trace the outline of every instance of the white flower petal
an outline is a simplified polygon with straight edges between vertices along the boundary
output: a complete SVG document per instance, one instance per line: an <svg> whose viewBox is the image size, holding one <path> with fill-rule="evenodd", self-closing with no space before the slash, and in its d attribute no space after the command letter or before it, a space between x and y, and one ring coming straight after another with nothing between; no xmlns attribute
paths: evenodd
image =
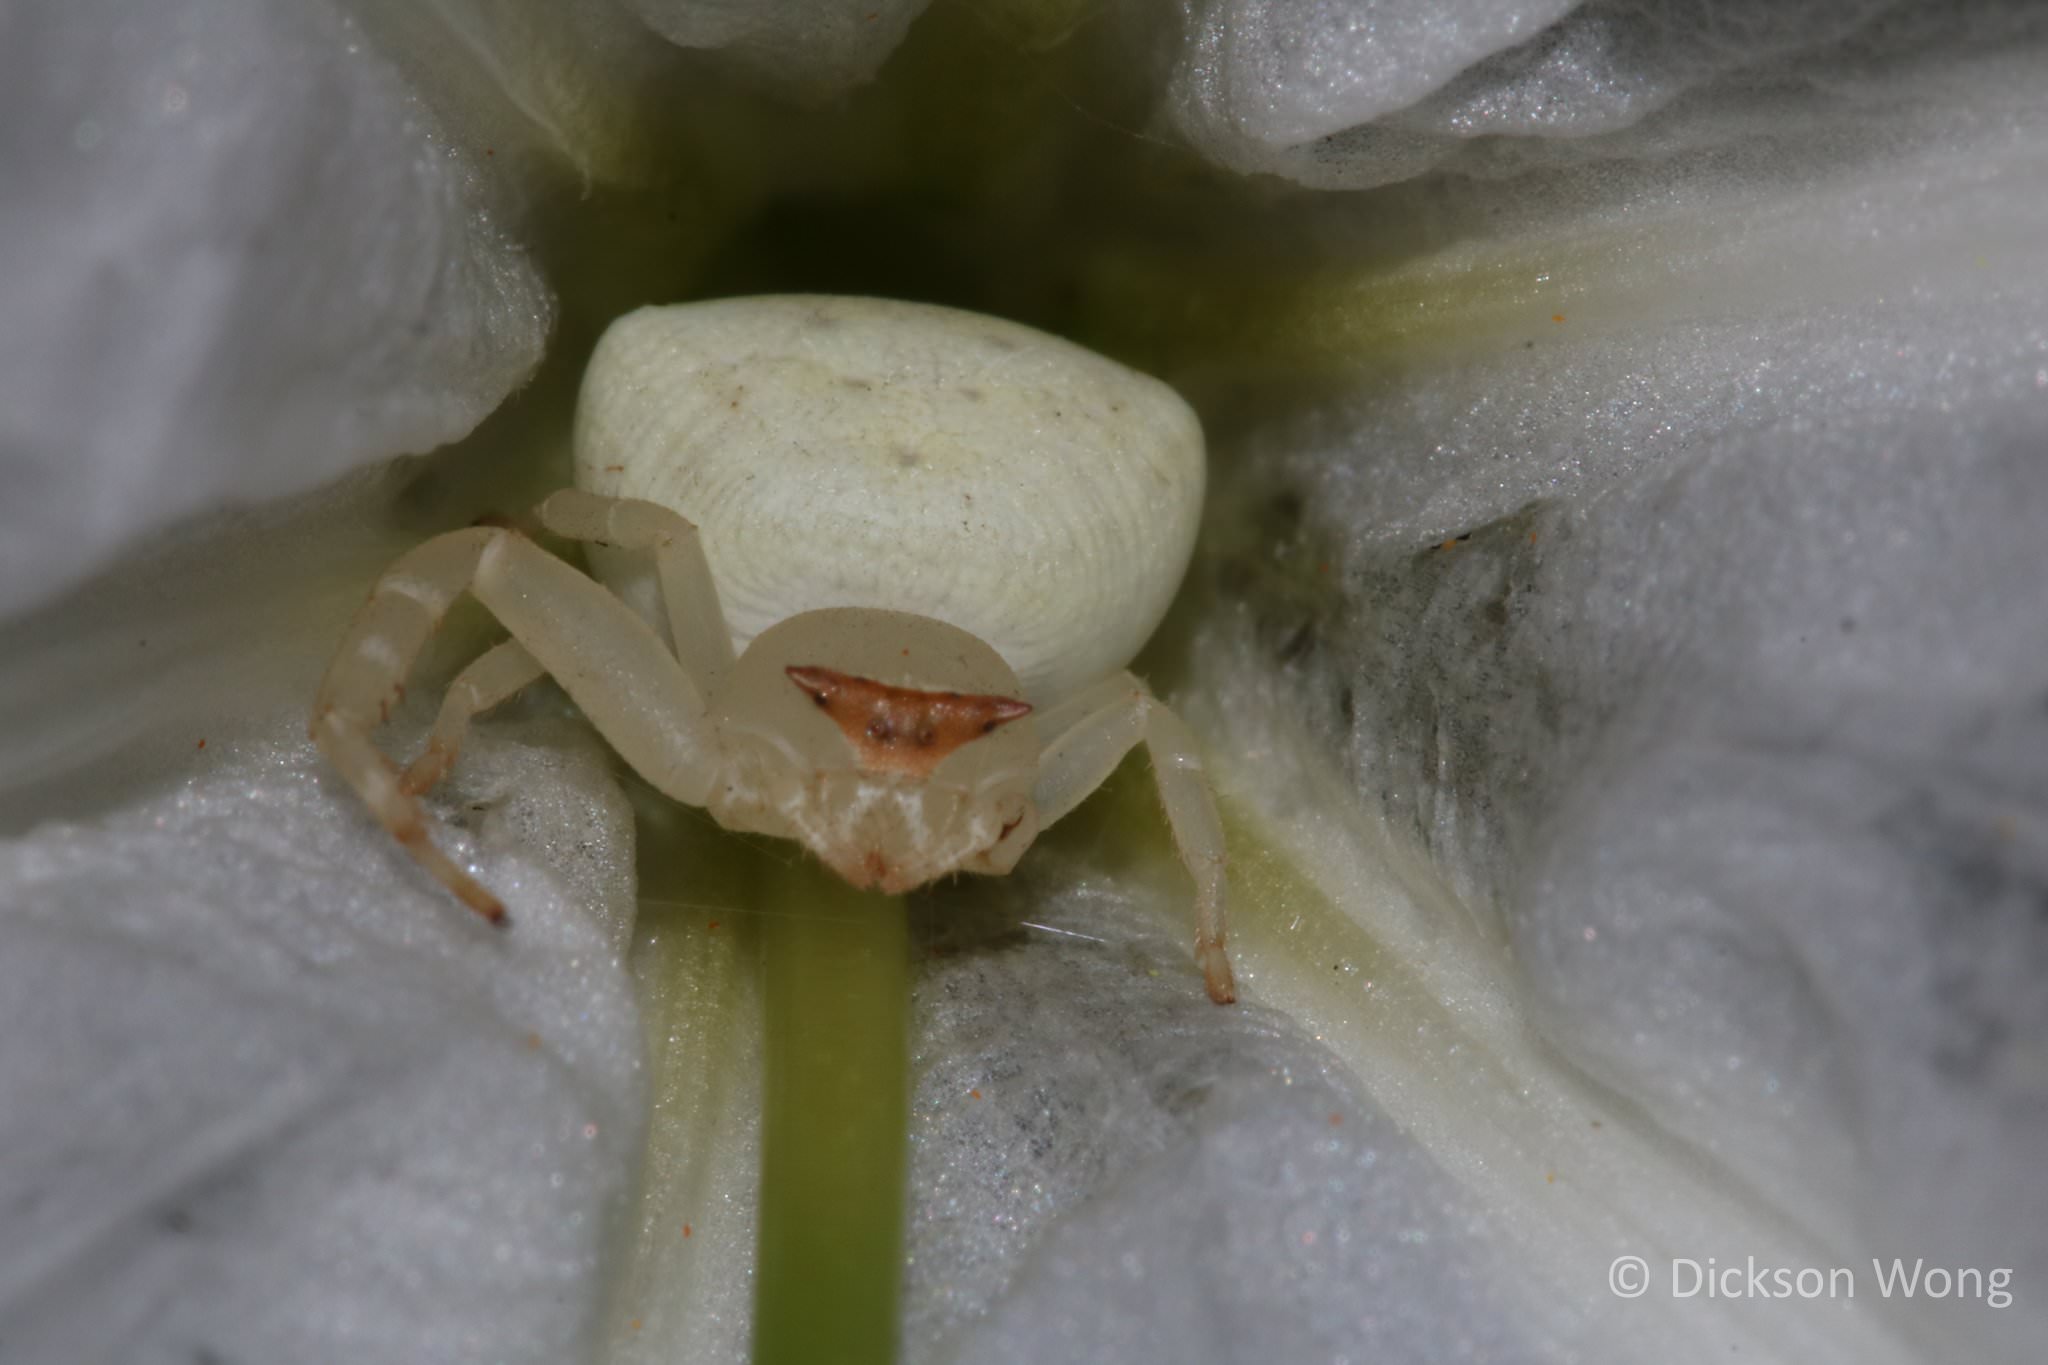
<svg viewBox="0 0 2048 1365"><path fill-rule="evenodd" d="M1807 189L1669 172L1683 217L1654 209L1630 179L1556 218L1556 198L1595 179L1554 178L1512 242L1456 245L1361 284L1329 306L1361 312L1426 287L1458 302L1454 322L1390 374L1255 430L1226 497L1265 501L1260 535L1226 552L1240 610L1211 618L1196 675L1214 695L1196 709L1229 755L1243 792L1329 895L1414 965L1442 1006L1525 1017L1570 1068L1527 1054L1520 1084L1533 1101L1581 1093L1577 1067L1705 1160L1706 1183L1676 1199L1688 1161L1666 1152L1670 1178L1617 1158L1632 1123L1606 1114L1600 1134L1530 1119L1525 1153L1620 1221L1596 1236L1519 1220L1502 1158L1445 1074L1398 1112L1488 1196L1483 1205L1605 1318L1610 1348L1662 1311L1675 1338L1729 1310L1700 1301L1597 1302L1614 1255L1854 1268L1861 1301L1852 1309L1744 1303L1745 1353L1849 1360L1941 1339L1974 1358L2022 1358L2042 1308L1875 1301L1872 1255L2048 1275L2048 1214L2025 1175L2043 1145L2044 943L2039 915L2048 851L2048 615L2029 548L2048 519L2047 163L2038 153L2041 113L2020 98L2039 49L1918 73L1919 88L1972 89L1891 126L1904 148ZM1376 848L1398 868L1423 851L1457 906L1419 915L1358 896ZM1333 751L1368 807L1354 832L1302 772ZM1386 1074L1370 1037L1339 1046L1358 1075Z"/></svg>
<svg viewBox="0 0 2048 1365"><path fill-rule="evenodd" d="M0 1333L9 1360L56 1364L86 1359L563 1361L586 1352L597 1327L608 1232L626 1193L642 1130L641 1040L622 959L633 912L633 818L587 728L549 715L546 696L478 730L433 802L437 838L508 901L513 927L493 932L422 874L304 740L307 699L343 622L401 538L359 504L374 480L348 498L326 494L264 521L218 516L193 539L155 552L5 630L0 678L0 868L0 1187ZM402 754L438 698L430 664L417 698L380 739ZM460 658L469 632L459 627L435 658Z"/></svg>
<svg viewBox="0 0 2048 1365"><path fill-rule="evenodd" d="M467 432L536 363L552 317L552 302L523 254L492 221L492 199L469 156L436 141L424 111L388 62L328 6L247 0L181 5L87 1L10 9L0 50L0 158L9 178L0 248L0 403L0 612L38 603L99 567L137 536L223 502L259 500L308 489L363 461L430 449Z"/></svg>
<svg viewBox="0 0 2048 1365"><path fill-rule="evenodd" d="M565 751L560 732L523 745L496 730L473 751L455 798L480 833L455 845L508 900L514 927L493 932L428 883L297 740L213 745L206 775L85 826L54 825L0 847L0 1126L8 1159L0 1165L0 1310L9 1360L58 1363L92 1359L562 1361L585 1350L597 1310L605 1219L623 1194L640 1132L639 1038L615 934L590 909L629 915L631 825L588 742Z"/></svg>
<svg viewBox="0 0 2048 1365"><path fill-rule="evenodd" d="M623 0L651 29L682 47L720 50L731 59L778 86L817 98L832 95L871 79L931 0Z"/></svg>
<svg viewBox="0 0 2048 1365"><path fill-rule="evenodd" d="M1680 150L1741 152L1743 144L1763 139L1775 151L1825 138L1832 156L1923 99L1922 77L2040 36L2039 14L2024 4L1878 0L1786 6L1768 0L1643 4L1631 0L1403 2L1399 0L1198 0L1180 30L1139 22L1171 74L1162 105L1165 117L1205 155L1237 170L1267 172L1320 188L1362 188L1399 181L1439 167L1489 176L1556 165L1668 158Z"/></svg>

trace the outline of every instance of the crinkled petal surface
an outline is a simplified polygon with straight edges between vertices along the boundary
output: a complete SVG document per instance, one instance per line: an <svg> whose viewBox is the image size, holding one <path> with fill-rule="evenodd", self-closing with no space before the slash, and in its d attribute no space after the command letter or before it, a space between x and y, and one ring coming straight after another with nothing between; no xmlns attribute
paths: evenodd
<svg viewBox="0 0 2048 1365"><path fill-rule="evenodd" d="M471 826L455 847L506 893L518 932L500 934L452 907L402 859L296 736L254 739L231 722L214 731L198 774L87 822L52 824L0 847L0 1146L5 1255L0 1258L0 1321L8 1359L24 1362L246 1360L563 1361L588 1349L605 1230L640 1134L640 1038L624 982L618 931L630 915L631 819L588 738L557 723L486 737L441 809Z"/></svg>
<svg viewBox="0 0 2048 1365"><path fill-rule="evenodd" d="M2020 34L2039 36L2039 11L1994 0L1853 0L1790 7L1763 0L1594 0L1524 4L1463 0L1440 4L1295 0L1186 0L1178 29L1135 18L1168 77L1162 113L1194 145L1220 163L1325 188L1366 188L1440 169L1493 176L1542 167L1710 150L1757 159L1795 128L1794 141L1855 142L1865 120L1897 107L1903 89L1931 74L1944 81L1948 62L1995 52Z"/></svg>
<svg viewBox="0 0 2048 1365"><path fill-rule="evenodd" d="M653 30L681 47L719 50L775 86L815 98L831 96L872 78L931 0L623 0Z"/></svg>
<svg viewBox="0 0 2048 1365"><path fill-rule="evenodd" d="M216 775L91 827L62 826L0 851L0 1016L15 1044L0 1054L7 1247L0 1302L9 1360L564 1360L584 1348L603 1223L638 1132L637 1037L613 945L538 858L517 854L497 866L502 885L520 887L519 936L498 936L451 915L426 887L394 896L390 876L362 875L389 858L293 744L289 752L234 751ZM504 764L524 785L549 758Z"/></svg>
<svg viewBox="0 0 2048 1365"><path fill-rule="evenodd" d="M89 0L77 4L9 6L0 20L0 153L9 185L0 213L0 450L0 611L37 604L102 565L136 537L209 507L309 490L362 461L427 450L467 433L538 361L553 311L545 286L501 225L472 150L446 145L414 91L333 5L244 0L168 5Z"/></svg>

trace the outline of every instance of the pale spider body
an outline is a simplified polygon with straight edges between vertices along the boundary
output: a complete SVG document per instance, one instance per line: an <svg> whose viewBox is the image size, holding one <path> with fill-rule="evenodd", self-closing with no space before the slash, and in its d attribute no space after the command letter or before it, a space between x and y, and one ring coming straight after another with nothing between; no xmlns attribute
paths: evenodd
<svg viewBox="0 0 2048 1365"><path fill-rule="evenodd" d="M468 905L502 923L503 906L432 844L417 796L448 770L470 718L548 673L632 767L669 797L704 808L724 827L798 840L853 885L899 893L955 872L1007 873L1041 830L1092 792L1135 744L1147 745L1171 829L1196 888L1196 952L1212 999L1235 998L1224 938L1223 834L1191 734L1124 667L1156 626L1184 574L1201 508L1204 454L1195 416L1168 387L1085 350L1012 323L936 307L875 300L792 296L643 309L616 322L595 351L577 409L576 488L552 495L537 511L547 530L586 543L600 585L510 528L479 527L438 536L404 556L382 577L338 649L313 710L313 738L399 840ZM424 642L462 591L476 595L512 633L455 679L422 755L402 774L369 742Z"/></svg>

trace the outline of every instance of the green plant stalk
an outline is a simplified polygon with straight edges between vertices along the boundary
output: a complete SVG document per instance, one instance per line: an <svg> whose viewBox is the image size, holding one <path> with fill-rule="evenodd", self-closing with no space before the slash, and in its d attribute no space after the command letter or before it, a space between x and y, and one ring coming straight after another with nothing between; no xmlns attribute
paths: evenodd
<svg viewBox="0 0 2048 1365"><path fill-rule="evenodd" d="M908 1106L908 926L904 898L856 891L806 856L763 871L759 881L766 1051L753 1351L753 1365L805 1365L824 1360L859 1365L894 1360L899 1314Z"/></svg>

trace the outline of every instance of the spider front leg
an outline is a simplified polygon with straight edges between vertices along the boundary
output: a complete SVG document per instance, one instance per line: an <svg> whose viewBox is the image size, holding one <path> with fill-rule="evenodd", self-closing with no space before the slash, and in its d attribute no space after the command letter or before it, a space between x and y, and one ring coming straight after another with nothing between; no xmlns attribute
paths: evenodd
<svg viewBox="0 0 2048 1365"><path fill-rule="evenodd" d="M453 765L472 718L506 701L547 672L517 640L505 640L471 662L450 685L422 753L407 767L400 780L401 790L414 796L425 792L442 779Z"/></svg>
<svg viewBox="0 0 2048 1365"><path fill-rule="evenodd" d="M609 498L568 488L551 495L535 511L545 528L566 538L652 552L680 662L693 677L702 696L708 697L734 661L730 637L695 526L669 509L644 501ZM447 774L474 717L499 705L547 672L517 640L507 640L473 661L452 682L423 751L404 772L400 785L410 795L426 792Z"/></svg>
<svg viewBox="0 0 2048 1365"><path fill-rule="evenodd" d="M1091 687L1047 712L1041 719L1041 733L1050 737L1042 753L1034 797L1042 829L1055 822L1101 785L1133 746L1144 741L1153 762L1154 776L1180 858L1196 884L1196 955L1209 997L1219 1005L1235 1002L1234 979L1225 946L1225 849L1222 827L1192 733L1131 674L1126 672Z"/></svg>
<svg viewBox="0 0 2048 1365"><path fill-rule="evenodd" d="M545 528L567 538L629 550L651 552L678 657L699 685L700 694L708 699L735 662L730 633L696 526L673 510L645 500L614 498L571 488L552 493L536 511Z"/></svg>
<svg viewBox="0 0 2048 1365"><path fill-rule="evenodd" d="M425 813L391 761L374 747L369 736L403 694L403 684L420 650L460 593L471 592L506 625L524 658L504 644L481 658L458 679L481 702L493 691L525 685L535 669L551 673L620 755L651 784L677 800L702 806L710 786L715 750L699 686L647 625L607 590L513 531L476 527L436 537L400 558L381 578L341 641L315 703L309 730L315 742L390 832L442 883L488 920L504 922L503 905L444 855L428 838ZM457 701L436 728L445 738L457 738L475 706Z"/></svg>

